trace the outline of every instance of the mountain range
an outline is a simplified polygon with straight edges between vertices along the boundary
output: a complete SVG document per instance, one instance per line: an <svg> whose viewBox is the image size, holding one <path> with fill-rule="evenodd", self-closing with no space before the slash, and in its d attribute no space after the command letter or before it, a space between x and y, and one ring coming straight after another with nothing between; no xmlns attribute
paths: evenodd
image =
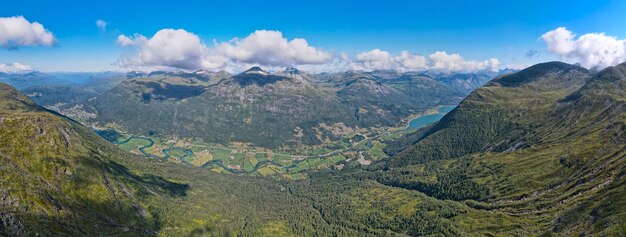
<svg viewBox="0 0 626 237"><path fill-rule="evenodd" d="M32 235L154 235L177 236L183 235L292 236L511 236L620 236L626 234L626 124L626 63L595 72L562 62L550 62L532 66L519 72L498 76L470 94L453 110L436 123L388 142L390 157L366 167L348 161L343 169L309 171L306 180L291 180L219 174L200 169L136 156L123 151L99 137L90 129L62 115L38 106L23 94L8 85L0 84L0 190L0 233L11 236ZM281 74L271 74L254 69L240 75L201 79L168 76L157 82L154 78L134 78L126 83L150 85L149 96L138 96L139 103L192 100L171 91L154 93L160 85L174 85L176 81L192 80L205 87L201 94L234 98L228 91L245 91L241 96L249 101L257 101L259 97L247 96L262 86L267 91L286 91L313 90L317 84ZM316 77L317 83L338 84L358 90L397 90L368 73L372 80L360 76L340 77L357 79L340 80L333 77ZM189 91L189 81L184 82L182 90Z"/></svg>
<svg viewBox="0 0 626 237"><path fill-rule="evenodd" d="M485 73L445 75L432 75L427 73L369 72L352 71L341 73L327 73L311 75L294 68L274 73L267 72L256 66L244 72L236 75L220 72L197 71L192 73L176 72L155 72L124 81L110 90L84 103L86 111L94 115L90 122L138 134L167 137L198 138L210 143L227 144L234 142L248 143L260 147L277 148L319 145L343 138L337 131L355 131L366 128L399 126L404 119L440 105L455 105L472 90L488 81L491 76Z"/></svg>

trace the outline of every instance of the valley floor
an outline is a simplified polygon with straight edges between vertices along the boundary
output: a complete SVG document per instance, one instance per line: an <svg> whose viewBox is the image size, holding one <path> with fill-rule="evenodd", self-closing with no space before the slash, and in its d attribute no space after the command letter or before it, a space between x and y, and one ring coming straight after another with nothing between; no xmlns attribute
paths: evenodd
<svg viewBox="0 0 626 237"><path fill-rule="evenodd" d="M377 160L383 159L388 157L383 150L386 145L385 141L396 138L402 135L437 121L455 106L441 106L429 110L422 114L411 117L405 126L388 128L372 129L362 129L339 141L335 141L321 146L278 149L270 149L238 143L232 143L227 146L219 144L210 144L197 139L184 139L155 137L124 133L109 129L98 132L113 143L125 150L151 158L160 159L165 159L172 162L199 167L205 167L215 172L247 175L276 176L289 179L303 178L306 170L331 168L341 170L348 162L366 166Z"/></svg>

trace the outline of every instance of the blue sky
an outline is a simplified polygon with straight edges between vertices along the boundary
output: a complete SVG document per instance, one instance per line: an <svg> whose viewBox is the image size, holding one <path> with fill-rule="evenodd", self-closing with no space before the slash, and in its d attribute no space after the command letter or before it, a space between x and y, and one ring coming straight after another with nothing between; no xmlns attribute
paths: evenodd
<svg viewBox="0 0 626 237"><path fill-rule="evenodd" d="M119 65L112 65L130 49L121 46L116 41L119 35L131 36L137 33L149 38L162 29L182 29L196 35L209 47L215 42L226 42L236 37L244 38L257 30L279 30L286 39L305 38L310 46L337 55L342 54L355 55L375 49L381 49L395 56L404 50L414 54L427 56L437 51L445 51L450 54L460 54L464 59L481 61L496 57L502 65L526 65L544 61L560 59L559 55L546 51L546 43L539 39L543 34L559 27L565 27L576 34L603 32L618 39L626 38L626 13L626 1L597 0L593 1L355 1L222 1L215 2L198 1L32 1L6 1L0 9L0 17L22 16L30 22L39 22L54 35L57 43L53 46L28 46L11 49L0 48L0 63L22 63L38 70L51 71L92 71L121 69ZM95 22L99 19L109 22L105 31L97 28ZM538 52L532 57L526 57L529 50Z"/></svg>

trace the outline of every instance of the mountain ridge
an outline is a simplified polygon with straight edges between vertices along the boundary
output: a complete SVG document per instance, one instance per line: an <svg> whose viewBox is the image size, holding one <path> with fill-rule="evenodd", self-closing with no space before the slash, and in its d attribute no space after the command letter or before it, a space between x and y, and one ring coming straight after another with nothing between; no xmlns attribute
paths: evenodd
<svg viewBox="0 0 626 237"><path fill-rule="evenodd" d="M145 134L151 131L162 136L189 137L201 138L206 142L225 144L232 142L242 142L268 148L319 145L328 140L342 139L324 130L329 125L357 129L384 126L396 126L404 119L411 115L420 113L435 106L455 104L467 93L466 89L459 90L432 78L411 78L407 80L379 79L367 73L353 72L330 74L325 77L310 75L297 69L290 69L276 73L266 72L257 67L236 75L200 80L189 77L180 77L173 74L131 79L86 103L89 112L97 114L95 122L101 125L113 124L134 133ZM160 115L156 119L156 129L149 128L137 119L143 115ZM477 79L472 85L482 85L488 78ZM274 121L284 121L283 126L273 127Z"/></svg>
<svg viewBox="0 0 626 237"><path fill-rule="evenodd" d="M440 199L462 200L471 207L516 216L531 222L533 218L543 218L555 221L534 223L541 226L538 233L564 235L617 235L624 224L623 219L626 212L624 200L618 197L626 192L622 185L626 182L626 141L623 136L626 132L625 120L626 108L623 94L619 89L625 79L622 72L626 68L623 64L594 73L576 66L560 63L538 64L515 74L496 79L469 95L460 105L434 125L430 127L407 148L383 164L385 172L377 171L376 179L386 184L420 191Z"/></svg>

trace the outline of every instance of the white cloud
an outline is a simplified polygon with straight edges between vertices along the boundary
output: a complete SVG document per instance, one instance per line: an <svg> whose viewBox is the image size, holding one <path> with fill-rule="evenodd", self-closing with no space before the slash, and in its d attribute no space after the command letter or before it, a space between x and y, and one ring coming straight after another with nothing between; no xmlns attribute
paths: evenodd
<svg viewBox="0 0 626 237"><path fill-rule="evenodd" d="M237 70L243 65L256 65L285 67L312 64L319 64L330 62L333 58L330 53L315 48L309 45L305 39L297 38L289 41L278 31L259 30L242 39L236 38L226 42L214 42L212 47L206 46L197 35L183 30L164 29L157 32L153 37L149 38L139 34L134 34L133 36L119 35L116 42L121 46L133 48L137 50L119 58L118 64L124 67L136 68L145 67L157 68L206 69Z"/></svg>
<svg viewBox="0 0 626 237"><path fill-rule="evenodd" d="M546 43L548 51L559 56L563 60L571 62L579 62L583 67L590 68L595 68L602 69L606 67L616 65L626 61L626 40L620 40L615 37L609 36L603 33L588 33L577 37L575 34L563 27L542 34L541 39Z"/></svg>
<svg viewBox="0 0 626 237"><path fill-rule="evenodd" d="M483 61L466 60L458 54L448 54L444 51L437 51L429 56L431 63L429 69L431 70L447 72L473 72L477 71L486 70L494 71L498 70L500 63L498 59L493 58Z"/></svg>
<svg viewBox="0 0 626 237"><path fill-rule="evenodd" d="M10 64L9 63L5 64L0 64L0 72L11 73L29 71L33 70L32 69L30 66L24 65L17 62Z"/></svg>
<svg viewBox="0 0 626 237"><path fill-rule="evenodd" d="M319 73L326 72L330 73L337 72L344 72L350 70L358 70L363 69L356 66L352 61L346 54L341 54L333 58L334 59L329 62L322 64L310 64L298 66L298 68L304 71L312 73Z"/></svg>
<svg viewBox="0 0 626 237"><path fill-rule="evenodd" d="M407 51L401 51L400 55L396 58L399 62L401 67L405 70L421 70L427 68L427 62L426 58L420 55L417 55L411 54Z"/></svg>
<svg viewBox="0 0 626 237"><path fill-rule="evenodd" d="M148 39L144 36L140 34L135 34L129 37L125 35L119 35L117 39L117 43L121 46L141 46L147 43Z"/></svg>
<svg viewBox="0 0 626 237"><path fill-rule="evenodd" d="M357 60L365 70L382 69L393 69L397 67L395 60L389 52L378 49L373 49L373 50L357 54L356 57Z"/></svg>
<svg viewBox="0 0 626 237"><path fill-rule="evenodd" d="M218 43L215 46L217 53L238 62L259 64L273 66L291 66L305 64L321 64L331 60L331 54L317 49L309 45L305 39L300 38L296 38L290 41L283 37L282 33L279 31L257 30L243 39L236 38L228 42Z"/></svg>
<svg viewBox="0 0 626 237"><path fill-rule="evenodd" d="M43 27L43 25L37 22L30 22L22 16L16 16L12 17L0 17L0 47L11 49L15 49L24 46L36 46L40 45L47 46L51 46L55 44L56 40L52 33Z"/></svg>
<svg viewBox="0 0 626 237"><path fill-rule="evenodd" d="M220 68L224 63L220 58L209 54L209 50L202 42L198 36L194 34L181 29L164 29L159 31L149 39L142 35L136 34L130 37L123 35L118 36L117 43L122 46L135 48L136 50L126 55L124 55L118 59L118 64L123 67L134 68L148 67L161 68L176 68L192 70L202 68Z"/></svg>
<svg viewBox="0 0 626 237"><path fill-rule="evenodd" d="M101 30L102 31L106 31L107 25L108 27L109 22L105 21L101 19L98 19L95 23L97 28Z"/></svg>
<svg viewBox="0 0 626 237"><path fill-rule="evenodd" d="M305 39L297 38L290 40L284 37L280 31L257 30L244 38L235 38L226 42L218 42L214 41L212 46L208 46L196 35L181 29L162 29L149 38L137 33L131 36L119 35L117 39L117 44L132 49L119 58L117 64L122 67L134 70L155 70L182 69L193 70L197 69L224 70L234 72L241 71L253 66L259 65L269 70L295 66L310 72L333 72L349 70L369 70L386 69L402 71L414 71L431 70L443 72L471 72L483 70L497 70L500 63L496 58L483 61L464 60L459 54L448 54L444 51L439 51L427 57L403 51L398 55L393 55L389 52L377 49L357 54L352 56L344 53L331 53L309 45Z"/></svg>
<svg viewBox="0 0 626 237"><path fill-rule="evenodd" d="M453 72L472 72L484 70L489 70L493 71L498 70L500 63L498 59L493 58L488 60L482 61L466 60L457 54L449 54L444 51L438 51L432 54L427 58L423 56L409 53L408 51L403 51L397 56L392 56L389 52L375 49L370 51L358 54L356 58L355 68L363 70L369 70L386 69L402 71L416 71L427 70L444 72L448 73Z"/></svg>

